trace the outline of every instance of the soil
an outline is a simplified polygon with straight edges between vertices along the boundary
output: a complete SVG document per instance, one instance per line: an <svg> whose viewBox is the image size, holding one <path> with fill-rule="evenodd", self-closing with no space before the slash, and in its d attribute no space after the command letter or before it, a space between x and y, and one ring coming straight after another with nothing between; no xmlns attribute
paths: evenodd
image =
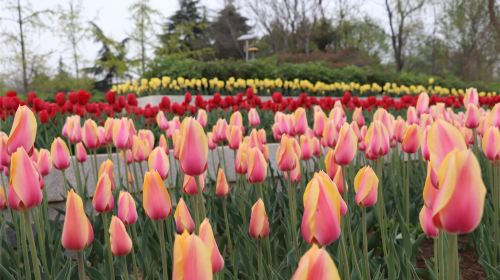
<svg viewBox="0 0 500 280"><path fill-rule="evenodd" d="M470 244L470 238L467 236L460 236L458 242L459 249L460 267L460 273L461 279L466 280L477 280L486 279L486 274L481 266L478 261L478 257L476 251ZM422 268L426 268L425 264L424 259L430 260L434 255L434 244L432 239L425 239L420 248L420 253L417 257L417 267Z"/></svg>

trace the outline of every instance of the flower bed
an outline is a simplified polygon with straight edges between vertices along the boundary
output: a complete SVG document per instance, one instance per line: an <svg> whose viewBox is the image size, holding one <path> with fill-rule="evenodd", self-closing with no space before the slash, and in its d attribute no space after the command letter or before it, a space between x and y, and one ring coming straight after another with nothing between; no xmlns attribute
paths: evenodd
<svg viewBox="0 0 500 280"><path fill-rule="evenodd" d="M152 110L153 106L138 108L133 94L126 98L109 92L106 103L89 103L90 96L86 92L72 93L68 101L59 95L54 103L45 103L32 95L24 102L11 95L1 101L29 104L33 109L23 105L11 109L0 133L0 182L0 207L2 211L0 274L1 279L57 279L62 278L97 279L134 276L148 279L211 279L216 276L243 279L281 279L422 278L433 274L438 279L460 279L460 262L465 246L475 250L485 275L494 278L498 271L500 229L498 223L500 212L500 105L488 106L493 98L481 97L473 90L463 97L448 104L425 94L391 100L408 109L389 111L366 100L344 95L341 99L325 98L314 104L310 96L288 99L276 94L266 109L251 92L227 106L210 107L210 101L219 104L227 101L196 100L192 106L189 94L182 106L189 109L180 117L159 109L151 116L136 114L134 110ZM51 107L61 109L43 125L38 125L36 114ZM57 217L49 217L49 202L56 200L55 191L67 205L56 207ZM428 238L433 244L434 254L419 254L420 246ZM107 108L106 114L95 114L93 106ZM367 102L367 107L357 106L355 102ZM5 229L15 240L6 239ZM390 102L387 96L379 102Z"/></svg>

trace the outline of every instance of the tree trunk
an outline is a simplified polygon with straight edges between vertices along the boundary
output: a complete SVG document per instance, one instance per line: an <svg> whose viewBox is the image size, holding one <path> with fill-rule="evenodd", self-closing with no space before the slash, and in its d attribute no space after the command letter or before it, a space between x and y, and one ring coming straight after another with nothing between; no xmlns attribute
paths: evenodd
<svg viewBox="0 0 500 280"><path fill-rule="evenodd" d="M20 36L19 41L20 39L21 53L22 74L23 86L23 91L26 93L28 90L27 66L26 57L25 43L24 39L23 22L21 7L20 0L17 1L18 21Z"/></svg>

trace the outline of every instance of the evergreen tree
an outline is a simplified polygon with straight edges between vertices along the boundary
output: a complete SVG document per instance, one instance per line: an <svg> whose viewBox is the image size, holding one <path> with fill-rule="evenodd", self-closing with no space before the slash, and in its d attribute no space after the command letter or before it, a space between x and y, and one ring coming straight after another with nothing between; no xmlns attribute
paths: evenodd
<svg viewBox="0 0 500 280"><path fill-rule="evenodd" d="M197 57L202 56L207 47L209 47L209 42L207 34L208 22L205 15L200 12L199 0L180 0L179 3L180 8L176 11L174 15L169 18L163 29L164 33L159 36L161 47L157 51L157 55L180 54Z"/></svg>
<svg viewBox="0 0 500 280"><path fill-rule="evenodd" d="M217 57L222 58L244 58L243 42L239 42L236 38L249 32L250 28L247 23L248 19L240 14L230 1L218 14L217 18L211 25L210 31L211 37L214 41L213 47L214 47Z"/></svg>

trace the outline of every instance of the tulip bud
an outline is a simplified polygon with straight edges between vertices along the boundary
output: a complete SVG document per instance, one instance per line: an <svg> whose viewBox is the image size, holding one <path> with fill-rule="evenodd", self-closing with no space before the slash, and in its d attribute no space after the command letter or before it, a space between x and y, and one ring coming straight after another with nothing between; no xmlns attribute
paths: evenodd
<svg viewBox="0 0 500 280"><path fill-rule="evenodd" d="M180 167L185 174L191 176L198 176L204 173L207 168L208 154L208 139L201 125L197 121L189 117L184 119L181 125L181 135L182 139L179 150L179 155Z"/></svg>
<svg viewBox="0 0 500 280"><path fill-rule="evenodd" d="M425 92L421 92L417 100L416 107L417 112L419 116L423 114L428 112L429 108L429 97L427 93Z"/></svg>
<svg viewBox="0 0 500 280"><path fill-rule="evenodd" d="M355 109L353 113L352 120L357 123L358 126L361 127L365 124L365 120L362 112L362 108L360 107L355 108Z"/></svg>
<svg viewBox="0 0 500 280"><path fill-rule="evenodd" d="M465 126L468 128L473 129L471 128L476 128L479 126L480 116L479 110L477 106L473 104L468 104L466 108L467 108L465 118Z"/></svg>
<svg viewBox="0 0 500 280"><path fill-rule="evenodd" d="M82 136L82 140L85 145L88 149L94 149L98 148L100 144L99 139L99 130L97 125L94 120L90 119L87 119L84 123L83 127Z"/></svg>
<svg viewBox="0 0 500 280"><path fill-rule="evenodd" d="M113 215L111 221L109 228L110 240L111 251L114 256L125 256L129 254L132 250L132 245L133 247L132 241L126 230L126 229L123 223L120 219Z"/></svg>
<svg viewBox="0 0 500 280"><path fill-rule="evenodd" d="M227 140L226 135L226 133L228 125L225 119L218 119L217 123L216 124L213 128L213 141L217 143L222 142Z"/></svg>
<svg viewBox="0 0 500 280"><path fill-rule="evenodd" d="M199 109L197 113L197 115L196 119L200 124L203 127L205 127L207 123L207 112L203 109Z"/></svg>
<svg viewBox="0 0 500 280"><path fill-rule="evenodd" d="M113 162L109 159L107 159L102 163L101 163L98 174L98 178L100 178L103 174L107 174L110 181L111 182L112 190L114 190L114 172L113 170L114 166Z"/></svg>
<svg viewBox="0 0 500 280"><path fill-rule="evenodd" d="M209 249L198 236L188 234L188 232L184 232L180 235L176 235L174 243L172 280L187 280L191 279L204 280L211 280L213 277L212 272L211 255Z"/></svg>
<svg viewBox="0 0 500 280"><path fill-rule="evenodd" d="M284 172L290 171L294 169L297 162L296 159L297 155L294 148L294 143L295 139L284 134L281 140L280 145L276 152L276 158L278 169Z"/></svg>
<svg viewBox="0 0 500 280"><path fill-rule="evenodd" d="M151 152L153 148L155 143L155 139L154 135L151 130L144 129L140 129L137 134L140 139L146 142L147 142L148 151L147 154L148 154Z"/></svg>
<svg viewBox="0 0 500 280"><path fill-rule="evenodd" d="M0 186L0 209L5 209L7 203L5 193L3 186Z"/></svg>
<svg viewBox="0 0 500 280"><path fill-rule="evenodd" d="M237 150L242 140L243 136L241 128L242 127L230 125L227 127L226 136L228 141L228 145L230 149Z"/></svg>
<svg viewBox="0 0 500 280"><path fill-rule="evenodd" d="M97 184L95 192L93 198L92 203L95 210L100 213L109 212L113 210L114 204L114 199L112 191L112 185L109 176L105 173L99 177Z"/></svg>
<svg viewBox="0 0 500 280"><path fill-rule="evenodd" d="M164 220L167 216L171 214L172 209L170 196L167 190L161 177L157 171L152 170L146 172L144 176L143 191L143 207L146 213L150 219L155 220Z"/></svg>
<svg viewBox="0 0 500 280"><path fill-rule="evenodd" d="M253 127L258 127L260 123L260 118L258 113L256 109L255 108L251 108L248 112L248 115L249 125Z"/></svg>
<svg viewBox="0 0 500 280"><path fill-rule="evenodd" d="M37 163L38 170L42 176L46 176L49 174L52 167L52 163L50 153L47 149L40 149L38 158Z"/></svg>
<svg viewBox="0 0 500 280"><path fill-rule="evenodd" d="M158 146L162 148L163 151L164 149L165 154L168 155L170 151L170 149L168 145L168 142L164 134L160 135L159 142Z"/></svg>
<svg viewBox="0 0 500 280"><path fill-rule="evenodd" d="M227 196L229 193L229 185L226 178L224 171L222 168L219 168L216 180L216 187L215 192L217 196Z"/></svg>
<svg viewBox="0 0 500 280"><path fill-rule="evenodd" d="M231 114L230 119L229 125L235 126L238 127L243 127L243 120L242 115L240 111L236 111Z"/></svg>
<svg viewBox="0 0 500 280"><path fill-rule="evenodd" d="M113 140L113 127L115 123L115 119L108 117L105 122L104 125L104 132L105 140L107 144L111 143Z"/></svg>
<svg viewBox="0 0 500 280"><path fill-rule="evenodd" d="M179 118L180 117L176 116L170 121L169 120L169 125L167 131L167 137L172 138L175 130L179 130L180 128L180 123Z"/></svg>
<svg viewBox="0 0 500 280"><path fill-rule="evenodd" d="M58 137L52 142L51 147L51 156L53 164L54 167L59 170L63 170L69 167L70 165L70 157L69 150L65 142L59 137Z"/></svg>
<svg viewBox="0 0 500 280"><path fill-rule="evenodd" d="M7 143L6 143L8 155L14 153L19 147L23 147L29 154L33 148L36 136L37 128L37 122L35 116L31 110L27 106L23 105L17 108L13 121L12 126Z"/></svg>
<svg viewBox="0 0 500 280"><path fill-rule="evenodd" d="M428 126L425 127L423 131L421 143L421 150L423 158L427 161L431 160L430 159L430 154L428 146L428 132L430 128L429 124Z"/></svg>
<svg viewBox="0 0 500 280"><path fill-rule="evenodd" d="M175 211L174 213L174 217L176 226L176 231L179 233L183 233L181 232L187 231L190 233L192 233L195 227L195 225L188 208L187 207L185 203L183 198L180 198Z"/></svg>
<svg viewBox="0 0 500 280"><path fill-rule="evenodd" d="M109 143L106 138L106 132L104 127L103 126L99 126L98 129L98 138L99 146L103 146L109 144Z"/></svg>
<svg viewBox="0 0 500 280"><path fill-rule="evenodd" d="M156 170L164 181L166 179L168 178L170 166L168 157L163 148L159 147L156 147L150 154L148 160L148 166L150 170Z"/></svg>
<svg viewBox="0 0 500 280"><path fill-rule="evenodd" d="M249 229L249 233L252 238L258 239L267 237L269 234L269 226L268 217L266 212L264 203L260 197L251 209L251 215Z"/></svg>
<svg viewBox="0 0 500 280"><path fill-rule="evenodd" d="M130 142L130 127L127 118L122 118L118 120L115 120L112 126L112 139L113 143L117 149L125 149L129 147L131 143Z"/></svg>
<svg viewBox="0 0 500 280"><path fill-rule="evenodd" d="M141 162L147 159L149 154L149 143L146 139L142 139L138 136L133 134L132 139L132 153L133 157L136 162Z"/></svg>
<svg viewBox="0 0 500 280"><path fill-rule="evenodd" d="M304 135L308 128L307 117L305 110L303 107L300 107L296 109L294 113L295 121L295 133L298 135Z"/></svg>
<svg viewBox="0 0 500 280"><path fill-rule="evenodd" d="M336 163L343 165L348 165L354 158L356 154L358 138L357 137L352 129L348 123L344 123L339 133L339 137L336 145L334 155Z"/></svg>
<svg viewBox="0 0 500 280"><path fill-rule="evenodd" d="M407 122L409 125L414 124L418 124L419 121L417 112L415 108L416 107L410 106L407 110Z"/></svg>
<svg viewBox="0 0 500 280"><path fill-rule="evenodd" d="M156 122L160 130L164 131L168 129L169 127L169 123L166 117L165 116L163 111L159 111L156 116Z"/></svg>
<svg viewBox="0 0 500 280"><path fill-rule="evenodd" d="M356 194L355 197L355 201L359 206L364 207L370 207L374 205L377 201L378 187L379 180L372 168L369 166L365 166L359 170L355 177L354 182L354 186Z"/></svg>
<svg viewBox="0 0 500 280"><path fill-rule="evenodd" d="M299 159L298 157L295 157L295 161L296 161L294 169L284 174L284 176L286 180L290 180L293 183L299 183L301 180L301 168L300 164Z"/></svg>
<svg viewBox="0 0 500 280"><path fill-rule="evenodd" d="M442 161L448 153L455 149L462 150L466 150L467 146L464 138L460 131L455 127L451 124L439 118L430 128L428 132L427 139L427 144L429 151L430 156L430 160L432 167L437 172Z"/></svg>
<svg viewBox="0 0 500 280"><path fill-rule="evenodd" d="M118 201L118 216L122 222L126 225L130 225L135 224L138 218L135 202L133 198L130 193L124 191L120 191Z"/></svg>
<svg viewBox="0 0 500 280"><path fill-rule="evenodd" d="M314 176L308 184L304 192L303 200L304 206L304 212L301 227L301 233L306 242L311 243L316 243L322 245L328 245L339 238L341 231L340 223L341 209L341 196L336 187L327 174L322 171L314 174Z"/></svg>
<svg viewBox="0 0 500 280"><path fill-rule="evenodd" d="M80 197L71 189L68 193L66 201L66 209L61 241L62 246L67 250L80 251L84 249L92 243L94 235L92 226L84 211L83 203Z"/></svg>
<svg viewBox="0 0 500 280"><path fill-rule="evenodd" d="M478 94L477 89L473 88L469 88L468 90L467 88L465 95L463 99L463 103L466 108L468 104L473 104L477 106L479 105L479 98Z"/></svg>
<svg viewBox="0 0 500 280"><path fill-rule="evenodd" d="M312 246L301 258L297 269L290 280L341 280L337 268L334 262L329 255L327 251L323 248L319 248L317 245L313 244Z"/></svg>
<svg viewBox="0 0 500 280"><path fill-rule="evenodd" d="M248 149L249 151L248 145L248 141L247 141L242 142L238 149L236 153L235 162L235 169L236 173L241 174L246 174L248 167Z"/></svg>
<svg viewBox="0 0 500 280"><path fill-rule="evenodd" d="M41 185L40 181L41 177L38 172L35 165L29 157L23 147L20 147L12 154L11 159L10 171L9 173L10 177L8 193L8 199L9 207L15 210L23 210L38 206L42 201L43 197L41 189Z"/></svg>
<svg viewBox="0 0 500 280"><path fill-rule="evenodd" d="M419 221L424 233L429 237L437 237L439 233L439 229L436 227L432 221L432 210L430 209L425 206L423 206L419 214Z"/></svg>
<svg viewBox="0 0 500 280"><path fill-rule="evenodd" d="M213 231L208 219L206 217L200 225L199 230L199 236L203 242L207 247L211 257L212 273L217 273L221 271L224 267L224 260L219 250L214 236Z"/></svg>
<svg viewBox="0 0 500 280"><path fill-rule="evenodd" d="M319 110L321 111L315 111L314 116L313 130L314 134L316 137L320 137L323 136L324 126L325 128L325 123L327 119L323 111Z"/></svg>
<svg viewBox="0 0 500 280"><path fill-rule="evenodd" d="M329 147L334 148L336 145L338 137L338 132L336 126L336 125L333 120L329 119L328 119L325 125L322 137L323 145Z"/></svg>
<svg viewBox="0 0 500 280"><path fill-rule="evenodd" d="M375 120L370 125L366 133L364 140L366 147L366 154L367 158L374 160L378 158L387 154L389 150L389 146L390 136L388 131L386 127L381 121Z"/></svg>
<svg viewBox="0 0 500 280"><path fill-rule="evenodd" d="M485 155L490 161L494 161L500 159L500 132L499 128L493 126L489 126L484 133L482 140L482 149Z"/></svg>
<svg viewBox="0 0 500 280"><path fill-rule="evenodd" d="M267 175L268 164L264 156L258 148L254 147L249 149L248 154L248 159L247 178L250 183L262 183L265 179Z"/></svg>
<svg viewBox="0 0 500 280"><path fill-rule="evenodd" d="M198 194L198 188L196 180L197 180L196 177L191 176L187 175L184 175L183 189L186 194L190 195L194 195ZM204 179L204 175L200 175L202 176L198 176L199 180L200 187L202 192L204 191L205 185Z"/></svg>
<svg viewBox="0 0 500 280"><path fill-rule="evenodd" d="M301 152L300 156L302 160L310 160L313 155L313 141L311 137L306 135L301 135L299 139L300 141L300 148Z"/></svg>
<svg viewBox="0 0 500 280"><path fill-rule="evenodd" d="M78 162L84 162L87 160L87 156L88 156L85 148L82 142L78 142L75 146L75 156Z"/></svg>
<svg viewBox="0 0 500 280"><path fill-rule="evenodd" d="M479 163L472 151L453 149L444 159L439 167L438 178L439 190L432 207L432 220L437 227L447 232L460 234L472 232L479 224L483 214L486 191L486 188L483 182Z"/></svg>
<svg viewBox="0 0 500 280"><path fill-rule="evenodd" d="M417 152L420 145L420 127L415 124L411 124L406 130L402 143L402 150L407 153L412 154Z"/></svg>
<svg viewBox="0 0 500 280"><path fill-rule="evenodd" d="M396 140L401 143L402 142L405 135L405 133L407 129L407 124L404 120L404 119L399 116L398 117L396 120L394 127L394 133L393 135L395 140Z"/></svg>
<svg viewBox="0 0 500 280"><path fill-rule="evenodd" d="M342 194L345 192L345 183L343 178L342 167L335 162L334 154L334 150L330 149L328 149L328 151L325 157L324 164L325 162L325 168L326 172L330 178L335 184L339 192Z"/></svg>

